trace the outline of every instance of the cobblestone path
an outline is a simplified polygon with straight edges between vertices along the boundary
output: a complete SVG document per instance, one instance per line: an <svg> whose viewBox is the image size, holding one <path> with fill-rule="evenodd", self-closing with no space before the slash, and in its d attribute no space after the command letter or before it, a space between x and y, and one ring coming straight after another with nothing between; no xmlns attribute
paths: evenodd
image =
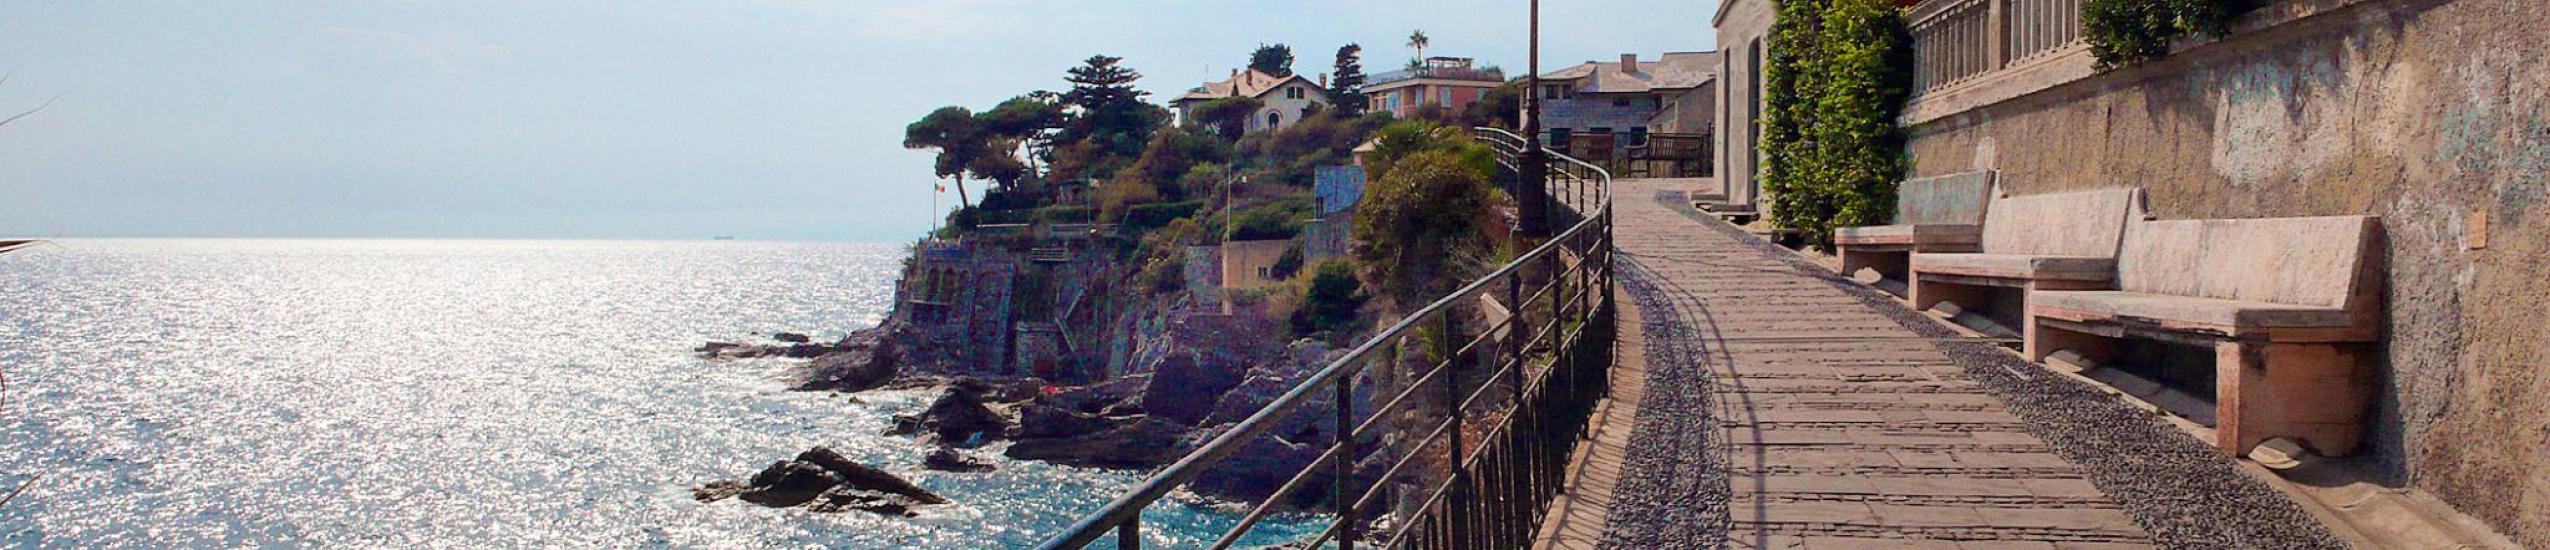
<svg viewBox="0 0 2550 550"><path fill-rule="evenodd" d="M1578 454L1569 492L1559 499L1537 545L1548 548L2139 548L2155 546L2322 547L2338 543L2304 513L2193 438L2084 386L2040 372L1983 342L1959 341L1954 333L1717 222L1697 219L1634 179L1621 183L1616 211L1624 274L1621 362L1615 369L1616 399L1597 410L1594 441ZM2146 482L2138 479L2169 471L2179 479Z"/></svg>

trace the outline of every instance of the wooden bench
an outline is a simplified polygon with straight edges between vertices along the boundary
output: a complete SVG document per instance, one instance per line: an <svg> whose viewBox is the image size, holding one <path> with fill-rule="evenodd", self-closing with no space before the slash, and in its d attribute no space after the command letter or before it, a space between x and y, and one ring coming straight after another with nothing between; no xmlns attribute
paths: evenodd
<svg viewBox="0 0 2550 550"><path fill-rule="evenodd" d="M1968 310L1993 311L1993 288L2019 288L2018 303L2006 307L2004 322L2016 321L2025 311L2026 292L2049 290L2096 290L2113 288L2114 259L2127 220L2142 218L2142 191L2134 187L2051 194L1995 198L1987 210L1978 253L1942 253L1914 252L1910 259L1910 299L1915 309L1927 310L1943 301L1953 302Z"/></svg>
<svg viewBox="0 0 2550 550"><path fill-rule="evenodd" d="M1980 251L1983 224L1994 195L1995 171L1986 170L1909 180L1899 186L1895 212L1891 225L1848 227L1837 230L1835 241L1843 275L1850 276L1862 269L1875 269L1884 280L1907 281L1910 255L1916 252L1943 253L1971 253Z"/></svg>
<svg viewBox="0 0 2550 550"><path fill-rule="evenodd" d="M2117 291L2042 291L2029 296L2026 349L2031 360L2065 349L2103 362L2112 353L2116 338L2135 338L2209 347L2214 353L2216 445L2238 455L2272 437L2295 438L2326 457L2353 453L2363 433L2363 418L2375 381L2366 359L2381 336L2383 261L2379 218L2363 216L2305 218L2147 221L2129 224L2118 260Z"/></svg>

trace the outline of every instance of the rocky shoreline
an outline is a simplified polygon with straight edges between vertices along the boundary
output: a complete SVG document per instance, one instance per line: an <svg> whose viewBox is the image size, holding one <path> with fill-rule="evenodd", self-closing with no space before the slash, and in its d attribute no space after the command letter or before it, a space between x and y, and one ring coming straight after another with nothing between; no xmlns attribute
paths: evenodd
<svg viewBox="0 0 2550 550"><path fill-rule="evenodd" d="M922 468L957 473L990 471L997 466L972 450L1004 441L1003 457L1087 468L1146 470L1165 466L1259 409L1345 352L1308 338L1281 345L1238 337L1264 321L1241 317L1191 323L1169 322L1147 338L1135 355L1143 359L1129 373L1084 384L1061 384L1039 378L940 373L907 361L890 324L826 343L783 332L766 343L710 342L693 350L706 360L785 358L806 360L787 371L792 389L852 394L873 391L919 391L934 394L923 411L895 416L885 434L910 438L915 445L932 447ZM704 503L731 497L772 507L802 506L815 511L857 510L905 516L922 506L947 502L886 474L817 446L792 460L776 462L748 481L716 481L693 490ZM1330 435L1333 399L1322 396L1225 467L1189 488L1204 497L1247 501L1262 500L1320 454ZM1317 497L1305 495L1290 499L1295 506L1317 505Z"/></svg>

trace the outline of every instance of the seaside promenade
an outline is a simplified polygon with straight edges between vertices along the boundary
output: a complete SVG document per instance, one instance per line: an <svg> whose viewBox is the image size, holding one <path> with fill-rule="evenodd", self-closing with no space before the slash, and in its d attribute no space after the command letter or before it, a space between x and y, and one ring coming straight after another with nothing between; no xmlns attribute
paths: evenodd
<svg viewBox="0 0 2550 550"><path fill-rule="evenodd" d="M1631 179L1616 183L1623 307L1612 397L1598 407L1589 436L1569 465L1568 490L1555 500L1533 546L1540 548L1951 548L2339 547L2344 544L2276 490L2240 472L2234 462L2195 439L2096 390L2020 360L1990 341L1954 331L1799 256L1689 209L1679 183Z"/></svg>

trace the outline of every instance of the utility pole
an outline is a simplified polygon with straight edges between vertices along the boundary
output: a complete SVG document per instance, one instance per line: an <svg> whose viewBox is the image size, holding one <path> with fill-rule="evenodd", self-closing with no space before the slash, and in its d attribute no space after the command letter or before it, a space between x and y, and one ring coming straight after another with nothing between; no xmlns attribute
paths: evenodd
<svg viewBox="0 0 2550 550"><path fill-rule="evenodd" d="M1542 132L1539 119L1541 115L1540 49L1539 0L1530 0L1529 29L1529 50L1522 126L1527 144L1518 161L1516 195L1519 221L1517 235L1524 238L1539 239L1547 238L1550 234L1546 183L1549 157L1542 145Z"/></svg>

